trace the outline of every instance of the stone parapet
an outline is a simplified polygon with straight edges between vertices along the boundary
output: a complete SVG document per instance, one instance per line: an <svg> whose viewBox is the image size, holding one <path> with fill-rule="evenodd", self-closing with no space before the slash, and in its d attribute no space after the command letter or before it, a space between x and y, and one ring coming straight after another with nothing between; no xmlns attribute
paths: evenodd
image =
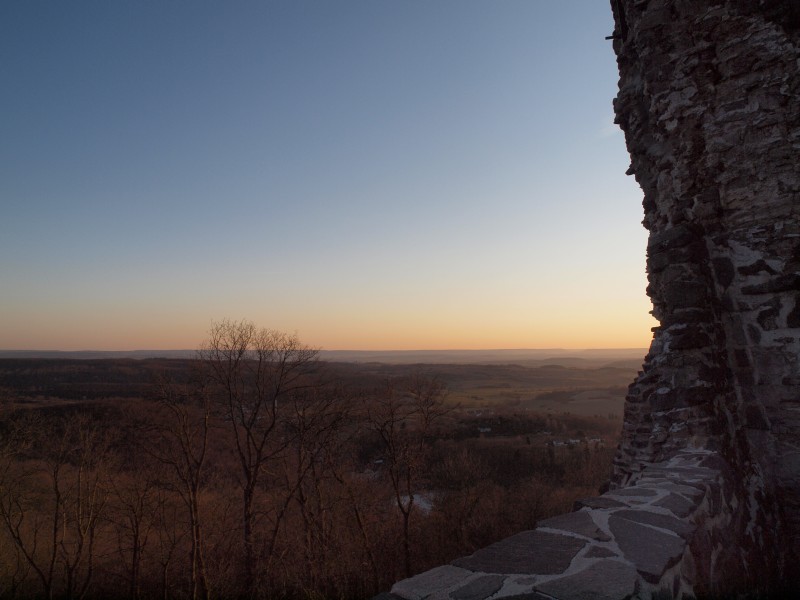
<svg viewBox="0 0 800 600"><path fill-rule="evenodd" d="M730 559L724 549L731 511L727 504L732 499L726 492L727 466L717 453L705 450L683 450L667 461L645 466L630 486L576 502L576 511L540 522L535 530L522 532L457 560L395 584L390 593L379 596L385 600L476 600L549 598L560 600L647 598L689 598L706 591L717 592L732 581L719 581L722 568Z"/></svg>

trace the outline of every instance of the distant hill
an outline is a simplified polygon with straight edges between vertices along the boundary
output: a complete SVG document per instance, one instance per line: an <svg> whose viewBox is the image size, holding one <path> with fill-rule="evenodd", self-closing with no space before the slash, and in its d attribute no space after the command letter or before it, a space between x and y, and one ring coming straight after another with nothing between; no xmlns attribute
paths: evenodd
<svg viewBox="0 0 800 600"><path fill-rule="evenodd" d="M580 368L593 368L613 364L627 367L640 364L648 349L643 348L627 349L508 349L486 350L426 350L390 351L323 350L320 354L321 359L334 362L401 364L512 364L528 366L559 365ZM0 358L65 359L108 359L195 358L196 350L73 351L30 350L0 350Z"/></svg>
<svg viewBox="0 0 800 600"><path fill-rule="evenodd" d="M106 359L139 359L162 358L174 358L179 359L192 358L196 357L196 350L144 350L122 351L98 351L94 350L76 351L34 350L0 350L0 358L5 359L9 358L16 359L24 358L39 359L85 359L89 360Z"/></svg>
<svg viewBox="0 0 800 600"><path fill-rule="evenodd" d="M434 350L400 351L353 351L341 350L321 352L321 359L339 362L355 362L359 363L372 362L390 364L514 364L526 366L560 365L565 366L590 368L611 363L619 363L629 366L632 362L640 365L647 352L647 348L634 348L630 349L507 349L487 350Z"/></svg>

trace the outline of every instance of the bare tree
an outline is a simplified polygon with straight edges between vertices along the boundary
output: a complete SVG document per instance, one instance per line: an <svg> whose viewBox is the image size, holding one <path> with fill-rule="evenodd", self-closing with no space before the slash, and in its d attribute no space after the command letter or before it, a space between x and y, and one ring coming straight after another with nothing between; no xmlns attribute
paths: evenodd
<svg viewBox="0 0 800 600"><path fill-rule="evenodd" d="M142 565L150 537L153 532L158 504L158 494L153 477L147 470L125 473L118 472L115 478L111 480L111 493L109 519L114 528L117 540L117 551L128 582L128 595L131 600L137 600L141 595L141 579Z"/></svg>
<svg viewBox="0 0 800 600"><path fill-rule="evenodd" d="M170 596L170 572L175 554L188 532L178 525L179 521L178 514L181 506L176 506L174 499L166 490L156 489L155 510L153 515L155 530L155 538L154 543L151 547L151 554L158 566L160 591L162 600L167 600Z"/></svg>
<svg viewBox="0 0 800 600"><path fill-rule="evenodd" d="M417 497L425 478L432 431L438 420L449 411L444 404L446 389L438 380L417 374L407 379L388 382L385 390L371 401L367 409L371 428L377 433L384 455L385 471L390 481L396 506L402 517L402 537L405 577L413 575L411 544L411 520L416 511Z"/></svg>
<svg viewBox="0 0 800 600"><path fill-rule="evenodd" d="M10 597L16 597L18 589L25 584L31 571L31 564L26 558L14 534L16 530L14 524L16 519L14 505L25 479L16 462L29 450L31 443L31 434L36 428L37 423L14 414L10 407L11 395L4 388L0 388L0 458L0 520L2 524L0 528L0 579L4 584L4 594Z"/></svg>
<svg viewBox="0 0 800 600"><path fill-rule="evenodd" d="M40 456L19 461L4 472L0 501L0 520L19 553L41 583L44 598L50 598L58 594L72 598L84 598L93 579L96 537L108 496L107 477L108 440L87 415L73 415L51 425L28 433L36 438Z"/></svg>
<svg viewBox="0 0 800 600"><path fill-rule="evenodd" d="M216 391L215 398L232 433L235 454L239 465L239 484L242 496L242 522L245 578L244 586L247 593L252 595L256 584L256 566L260 559L256 547L255 531L256 517L255 505L256 493L263 483L269 464L286 450L290 440L281 424L285 417L285 403L292 395L310 386L308 377L318 356L318 350L302 345L297 336L267 329L258 329L253 323L246 321L237 322L225 320L212 324L209 339L199 353L206 374ZM278 511L272 526L274 538L285 510Z"/></svg>
<svg viewBox="0 0 800 600"><path fill-rule="evenodd" d="M290 433L291 451L284 454L285 489L290 490L301 517L304 565L304 578L312 589L319 589L329 560L335 537L332 520L334 505L338 499L330 490L330 484L335 481L333 466L339 459L347 438L346 426L350 423L349 398L341 387L328 387L311 389L291 395L287 427Z"/></svg>
<svg viewBox="0 0 800 600"><path fill-rule="evenodd" d="M478 454L468 448L460 448L448 447L444 453L439 452L439 459L436 464L435 474L442 491L437 503L437 513L439 517L439 526L446 541L446 546L452 547L452 555L462 555L471 553L479 547L473 542L473 537L481 537L486 519L484 501L491 498L499 489L491 480L491 470Z"/></svg>
<svg viewBox="0 0 800 600"><path fill-rule="evenodd" d="M205 548L203 520L200 502L200 495L204 482L210 425L210 407L204 386L200 382L188 390L168 382L162 382L157 410L151 415L149 430L156 435L145 440L141 448L163 465L172 477L172 486L188 512L191 537L191 597L206 599L211 595L205 560Z"/></svg>

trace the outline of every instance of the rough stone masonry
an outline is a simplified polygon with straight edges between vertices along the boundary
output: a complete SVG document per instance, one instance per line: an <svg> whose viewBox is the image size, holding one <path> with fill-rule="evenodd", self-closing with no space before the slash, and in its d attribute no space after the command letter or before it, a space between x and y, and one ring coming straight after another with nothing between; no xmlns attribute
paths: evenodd
<svg viewBox="0 0 800 600"><path fill-rule="evenodd" d="M613 105L632 159L630 170L644 191L645 227L650 231L647 254L648 290L659 323L644 368L627 395L623 440L616 458L613 480L618 487L635 483L644 465L664 461L683 448L702 448L718 452L729 470L730 547L715 571L757 580L798 578L800 535L800 5L797 0L613 0L616 28L613 41L620 73L619 93Z"/></svg>
<svg viewBox="0 0 800 600"><path fill-rule="evenodd" d="M627 394L623 437L615 459L610 491L578 502L575 512L539 523L535 531L523 532L452 563L398 583L386 597L418 600L691 598L696 596L729 597L754 593L773 595L800 587L800 0L611 0L616 25L612 40L620 72L619 93L613 105L632 159L630 170L644 191L644 224L650 233L647 253L648 289L659 324L642 370Z"/></svg>

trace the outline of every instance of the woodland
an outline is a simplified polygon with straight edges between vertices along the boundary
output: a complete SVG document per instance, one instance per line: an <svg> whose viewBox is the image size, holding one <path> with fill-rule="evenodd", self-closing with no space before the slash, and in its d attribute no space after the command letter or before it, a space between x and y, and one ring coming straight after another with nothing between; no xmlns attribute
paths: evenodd
<svg viewBox="0 0 800 600"><path fill-rule="evenodd" d="M366 599L390 587L394 581L457 558L571 508L576 500L596 494L607 480L621 425L623 384L633 376L629 368L586 369L503 365L387 365L326 362L294 336L239 322L216 323L196 359L88 360L0 359L0 598L175 598ZM605 400L596 415L586 410L585 398Z"/></svg>

